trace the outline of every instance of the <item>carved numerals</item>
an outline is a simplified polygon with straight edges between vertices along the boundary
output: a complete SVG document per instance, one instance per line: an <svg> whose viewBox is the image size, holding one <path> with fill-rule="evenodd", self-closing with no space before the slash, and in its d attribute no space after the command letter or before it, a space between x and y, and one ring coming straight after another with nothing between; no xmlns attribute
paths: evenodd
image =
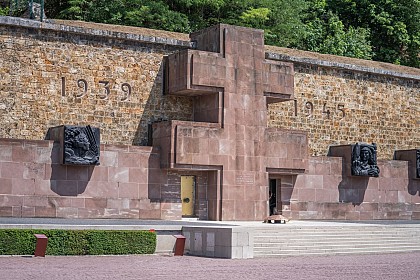
<svg viewBox="0 0 420 280"><path fill-rule="evenodd" d="M97 90L98 98L103 100L107 100L110 96L112 87L110 82L105 80L99 81L94 90L98 89ZM76 83L76 90L73 95L77 98L82 98L88 94L89 87L88 82L84 79L78 79ZM122 101L129 101L130 97L132 93L132 89L131 85L127 83L124 83L119 86L114 87L121 92L119 100ZM61 77L61 95L66 97L66 81L65 77Z"/></svg>
<svg viewBox="0 0 420 280"><path fill-rule="evenodd" d="M311 117L313 114L313 112L314 108L313 103L308 101L308 102L305 103L305 109L306 113L305 111L307 117Z"/></svg>
<svg viewBox="0 0 420 280"><path fill-rule="evenodd" d="M79 89L77 93L76 92L75 97L80 98L86 95L87 94L88 86L87 81L83 79L79 79L77 82L77 85Z"/></svg>
<svg viewBox="0 0 420 280"><path fill-rule="evenodd" d="M109 81L99 81L99 84L103 86L103 88L102 92L99 93L99 98L102 99L108 99L108 97L110 93Z"/></svg>
<svg viewBox="0 0 420 280"><path fill-rule="evenodd" d="M346 115L345 111L344 104L338 104L337 106L337 110L341 112L341 119L345 117Z"/></svg>
<svg viewBox="0 0 420 280"><path fill-rule="evenodd" d="M340 120L346 117L346 110L344 106L344 104L338 104L333 110L326 101L322 104L322 108L316 110L320 110L324 118L328 119L337 118ZM316 109L314 103L310 101L306 101L303 105L302 107L302 111L305 117L310 117L314 116L314 113ZM299 107L300 107L297 100L294 100L294 116L298 116L299 111Z"/></svg>
<svg viewBox="0 0 420 280"><path fill-rule="evenodd" d="M331 113L329 109L327 107L327 103L325 103L324 102L323 107L322 113L325 114L326 118L329 119L330 119L330 115Z"/></svg>
<svg viewBox="0 0 420 280"><path fill-rule="evenodd" d="M121 86L122 91L124 92L124 96L121 99L121 101L125 101L129 100L131 93L132 88L131 88L130 84L126 83L123 83Z"/></svg>

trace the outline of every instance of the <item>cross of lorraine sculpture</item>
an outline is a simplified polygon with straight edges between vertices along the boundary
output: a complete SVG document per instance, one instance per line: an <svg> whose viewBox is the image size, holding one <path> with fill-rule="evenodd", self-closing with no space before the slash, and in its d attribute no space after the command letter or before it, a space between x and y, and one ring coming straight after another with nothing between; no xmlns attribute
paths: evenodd
<svg viewBox="0 0 420 280"><path fill-rule="evenodd" d="M154 124L153 145L160 148L161 156L161 168L172 170L205 170L214 174L209 180L207 195L209 216L210 220L263 220L268 214L268 176L293 175L303 173L307 167L307 133L267 127L267 106L271 103L293 100L294 86L294 71L293 64L265 59L263 31L241 27L220 24L189 35L196 48L183 50L168 56L165 63L165 92L170 95L191 96L194 104L193 121L169 121Z"/></svg>

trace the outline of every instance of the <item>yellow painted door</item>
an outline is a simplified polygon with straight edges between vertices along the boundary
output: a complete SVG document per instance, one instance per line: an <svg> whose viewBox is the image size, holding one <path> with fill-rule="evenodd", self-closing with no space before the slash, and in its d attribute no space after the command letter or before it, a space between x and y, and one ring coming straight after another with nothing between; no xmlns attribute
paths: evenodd
<svg viewBox="0 0 420 280"><path fill-rule="evenodd" d="M194 176L181 176L181 188L182 210L182 215L185 216L193 216L194 212Z"/></svg>

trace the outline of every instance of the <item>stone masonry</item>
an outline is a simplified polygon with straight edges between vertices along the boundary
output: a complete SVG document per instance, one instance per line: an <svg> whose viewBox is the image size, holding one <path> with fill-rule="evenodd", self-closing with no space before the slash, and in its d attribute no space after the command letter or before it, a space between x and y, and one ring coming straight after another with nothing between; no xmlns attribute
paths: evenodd
<svg viewBox="0 0 420 280"><path fill-rule="evenodd" d="M173 169L212 170L218 171L219 177L216 183L213 197L209 201L209 213L214 220L261 220L266 216L267 196L267 182L269 173L290 174L303 173L307 167L307 142L305 133L267 128L267 117L266 102L274 103L290 100L293 96L293 64L264 60L263 31L224 25L218 25L191 35L191 40L197 43L197 50L187 50L170 55L168 59L167 84L169 94L194 96L199 107L194 107L196 122L164 122L156 124L153 143L162 150L161 167ZM203 104L208 104L203 113Z"/></svg>
<svg viewBox="0 0 420 280"><path fill-rule="evenodd" d="M0 28L0 54L2 58L0 66L0 89L3 94L0 101L0 114L2 121L0 136L10 138L42 140L48 128L65 123L69 125L89 125L101 127L102 142L108 144L143 145L147 144L147 124L159 120L193 120L193 99L170 95L162 95L162 64L163 56L191 46L186 35L159 31L139 30L147 36L138 35L136 28L75 22L63 22L52 24L2 17ZM327 155L329 145L337 145L359 142L378 143L378 159L392 159L394 149L413 149L420 144L417 119L419 115L420 69L411 68L381 63L302 52L266 46L265 55L273 60L294 62L294 74L295 101L269 104L268 126L308 131L309 155ZM126 95L121 86L127 82L131 87L131 95L128 100L120 101ZM104 99L98 99L105 94L104 84L99 81L109 81L110 94ZM84 94L84 83L78 83L79 78L86 80L88 88ZM63 97L62 78L65 78L65 92Z"/></svg>
<svg viewBox="0 0 420 280"><path fill-rule="evenodd" d="M94 218L180 219L182 215L181 176L195 176L194 216L204 220L262 220L268 213L268 183L275 182L278 211L293 219L420 219L420 180L414 175L414 154L420 145L418 120L420 113L420 70L388 64L264 46L262 31L225 25L220 25L189 35L129 27L66 21L45 23L10 17L0 17L0 216L33 217ZM45 139L48 128L61 125L90 125L101 129L100 166L65 166L60 164L57 143ZM354 178L343 171L344 158L327 156L330 145L351 145L357 142L377 143L379 177Z"/></svg>

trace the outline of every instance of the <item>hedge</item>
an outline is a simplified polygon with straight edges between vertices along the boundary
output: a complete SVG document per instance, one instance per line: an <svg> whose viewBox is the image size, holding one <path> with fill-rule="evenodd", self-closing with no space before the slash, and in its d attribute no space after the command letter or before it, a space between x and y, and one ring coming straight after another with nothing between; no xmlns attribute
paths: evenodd
<svg viewBox="0 0 420 280"><path fill-rule="evenodd" d="M156 233L149 231L117 230L64 230L52 229L48 230L26 229L0 229L0 255L30 255L34 254L36 242L36 238L33 234L45 234L48 238L48 243L46 253L48 255L103 255L134 254L154 254L156 247Z"/></svg>

